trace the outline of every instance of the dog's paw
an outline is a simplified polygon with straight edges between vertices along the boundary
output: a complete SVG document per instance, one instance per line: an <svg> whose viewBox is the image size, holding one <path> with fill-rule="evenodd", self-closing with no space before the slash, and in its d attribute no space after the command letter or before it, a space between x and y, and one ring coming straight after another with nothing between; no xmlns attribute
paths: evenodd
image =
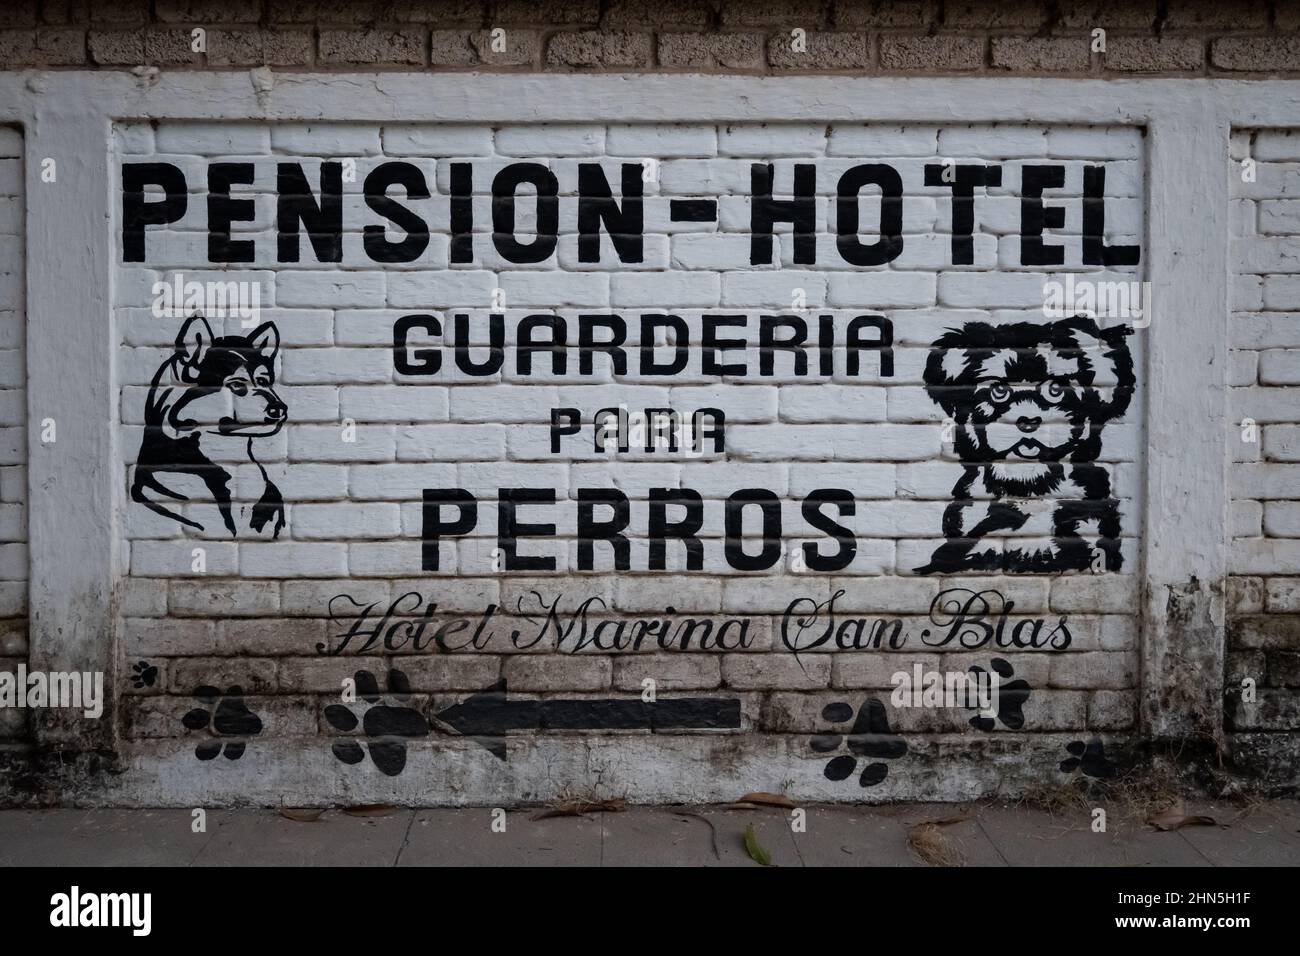
<svg viewBox="0 0 1300 956"><path fill-rule="evenodd" d="M391 703L382 700L376 676L365 669L355 673L355 680L359 698L367 705L360 721L352 709L342 704L330 704L325 709L325 717L330 726L341 733L351 733L360 725L366 740L365 745L354 739L342 738L336 740L331 749L338 760L349 765L360 763L368 753L376 768L387 776L399 775L407 763L407 740L429 735L429 725L426 717L406 702L410 693L408 679L401 671L392 668L386 678Z"/></svg>
<svg viewBox="0 0 1300 956"><path fill-rule="evenodd" d="M237 686L230 686L224 695L215 687L205 685L196 689L194 695L203 706L190 710L182 718L183 726L191 730L207 730L217 739L200 742L195 748L195 756L201 760L211 760L220 754L231 760L242 758L246 748L246 738L258 735L263 727L261 719L248 708L242 697L242 689Z"/></svg>
<svg viewBox="0 0 1300 956"><path fill-rule="evenodd" d="M1060 763L1059 768L1062 772L1071 773L1077 770L1082 772L1085 776L1097 779L1108 779L1116 776L1118 769L1105 754L1104 745L1099 737L1094 737L1089 742L1075 741L1067 744L1066 750L1071 755Z"/></svg>
<svg viewBox="0 0 1300 956"><path fill-rule="evenodd" d="M858 710L854 723L847 737L840 734L825 734L812 737L811 746L816 753L831 753L846 744L849 753L831 758L824 769L824 776L831 781L845 780L856 771L859 757L867 758L857 782L864 788L877 785L885 780L888 774L888 764L881 761L896 759L906 755L908 748L906 743L890 729L885 705L877 698L869 698ZM854 710L850 704L843 702L827 704L823 711L823 718L832 723L842 723L854 717Z"/></svg>
<svg viewBox="0 0 1300 956"><path fill-rule="evenodd" d="M972 727L985 732L992 732L998 720L1009 729L1018 730L1024 726L1025 720L1023 708L1033 689L1024 679L1011 680L1014 676L1014 669L1006 659L995 658L990 661L990 667L1000 678L997 695L996 706L997 718L982 714L972 717L969 722ZM968 671L976 680L983 673L983 669L973 665Z"/></svg>
<svg viewBox="0 0 1300 956"><path fill-rule="evenodd" d="M133 665L132 669L131 678L134 687L140 689L153 686L157 679L159 671L158 667L142 660Z"/></svg>

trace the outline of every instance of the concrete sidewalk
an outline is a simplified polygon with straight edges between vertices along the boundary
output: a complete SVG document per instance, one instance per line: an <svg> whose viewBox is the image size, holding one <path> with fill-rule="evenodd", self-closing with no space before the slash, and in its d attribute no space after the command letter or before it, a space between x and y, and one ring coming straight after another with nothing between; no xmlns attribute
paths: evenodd
<svg viewBox="0 0 1300 956"><path fill-rule="evenodd" d="M468 865L701 866L756 865L746 853L743 835L749 823L776 866L1070 865L1075 866L1185 866L1300 865L1300 801L1277 800L1251 804L1197 802L1186 812L1209 815L1216 823L1163 832L1111 809L1105 833L1094 833L1087 809L1059 813L1001 804L808 807L804 833L792 830L789 811L773 808L742 810L719 807L632 807L627 810L534 820L537 810L507 811L505 833L494 832L492 809L367 808L355 813L330 809L311 821L293 820L274 810L207 810L205 832L193 832L191 810L0 810L0 865L84 866L361 865L386 866Z"/></svg>

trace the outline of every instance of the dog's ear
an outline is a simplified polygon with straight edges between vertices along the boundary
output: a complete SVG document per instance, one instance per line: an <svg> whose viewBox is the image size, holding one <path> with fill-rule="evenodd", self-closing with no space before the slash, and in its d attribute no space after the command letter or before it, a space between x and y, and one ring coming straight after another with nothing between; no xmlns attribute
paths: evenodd
<svg viewBox="0 0 1300 956"><path fill-rule="evenodd" d="M986 345L993 328L985 323L969 323L961 329L950 329L933 343L923 375L928 395L949 415L963 422L971 409L971 350Z"/></svg>
<svg viewBox="0 0 1300 956"><path fill-rule="evenodd" d="M272 362L278 352L280 341L278 330L272 322L266 322L253 331L248 337L250 350L261 355L268 364Z"/></svg>
<svg viewBox="0 0 1300 956"><path fill-rule="evenodd" d="M1122 416L1129 406L1135 384L1133 359L1126 341L1133 330L1127 326L1099 327L1094 319L1084 316L1075 316L1057 323L1060 328L1066 330L1070 340L1079 351L1082 367L1088 370L1086 395L1088 419L1096 426ZM1100 390L1109 388L1109 398Z"/></svg>
<svg viewBox="0 0 1300 956"><path fill-rule="evenodd" d="M175 342L176 355L186 371L197 370L213 340L213 333L206 319L197 312L184 323Z"/></svg>

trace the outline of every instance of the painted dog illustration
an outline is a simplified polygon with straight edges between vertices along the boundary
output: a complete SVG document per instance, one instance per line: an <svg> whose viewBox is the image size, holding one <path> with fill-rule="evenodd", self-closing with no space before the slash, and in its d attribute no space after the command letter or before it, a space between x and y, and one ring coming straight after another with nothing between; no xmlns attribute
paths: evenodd
<svg viewBox="0 0 1300 956"><path fill-rule="evenodd" d="M1104 424L1124 414L1130 402L1135 380L1132 358L1125 340L1131 329L1119 326L1101 330L1092 318L1076 316L1045 324L1021 323L998 325L976 322L946 333L934 343L923 375L929 395L955 421L954 447L965 466L943 518L944 541L918 573L958 573L972 569L1019 573L1091 569L1096 553L1104 556L1105 570L1121 569L1119 504L1112 496L1109 473L1097 463ZM977 483L992 500L972 501Z"/></svg>
<svg viewBox="0 0 1300 956"><path fill-rule="evenodd" d="M186 502L191 497L174 489L177 484L200 482L218 509L225 526L232 536L245 529L277 537L285 522L282 495L254 454L254 442L277 434L287 421L287 407L274 390L275 362L279 347L279 333L273 323L264 323L246 336L215 337L205 317L195 314L185 322L176 340L174 353L155 372L146 402L144 434L130 491L132 499L161 515L202 531L205 525L171 509L160 498ZM253 502L238 507L238 525L230 483L243 473L251 479L251 493L238 495L241 500Z"/></svg>

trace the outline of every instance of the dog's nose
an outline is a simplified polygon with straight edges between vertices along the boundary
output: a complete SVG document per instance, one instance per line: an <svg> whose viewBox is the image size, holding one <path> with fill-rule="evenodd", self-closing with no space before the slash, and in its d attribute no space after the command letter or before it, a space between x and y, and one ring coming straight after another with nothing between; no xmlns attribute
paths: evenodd
<svg viewBox="0 0 1300 956"><path fill-rule="evenodd" d="M268 404L266 412L267 418L274 421L283 419L287 413L287 407L282 403L276 403Z"/></svg>
<svg viewBox="0 0 1300 956"><path fill-rule="evenodd" d="M1030 433L1036 430L1042 422L1042 417L1034 417L1022 416L1017 419L1016 424L1019 430L1025 433Z"/></svg>

